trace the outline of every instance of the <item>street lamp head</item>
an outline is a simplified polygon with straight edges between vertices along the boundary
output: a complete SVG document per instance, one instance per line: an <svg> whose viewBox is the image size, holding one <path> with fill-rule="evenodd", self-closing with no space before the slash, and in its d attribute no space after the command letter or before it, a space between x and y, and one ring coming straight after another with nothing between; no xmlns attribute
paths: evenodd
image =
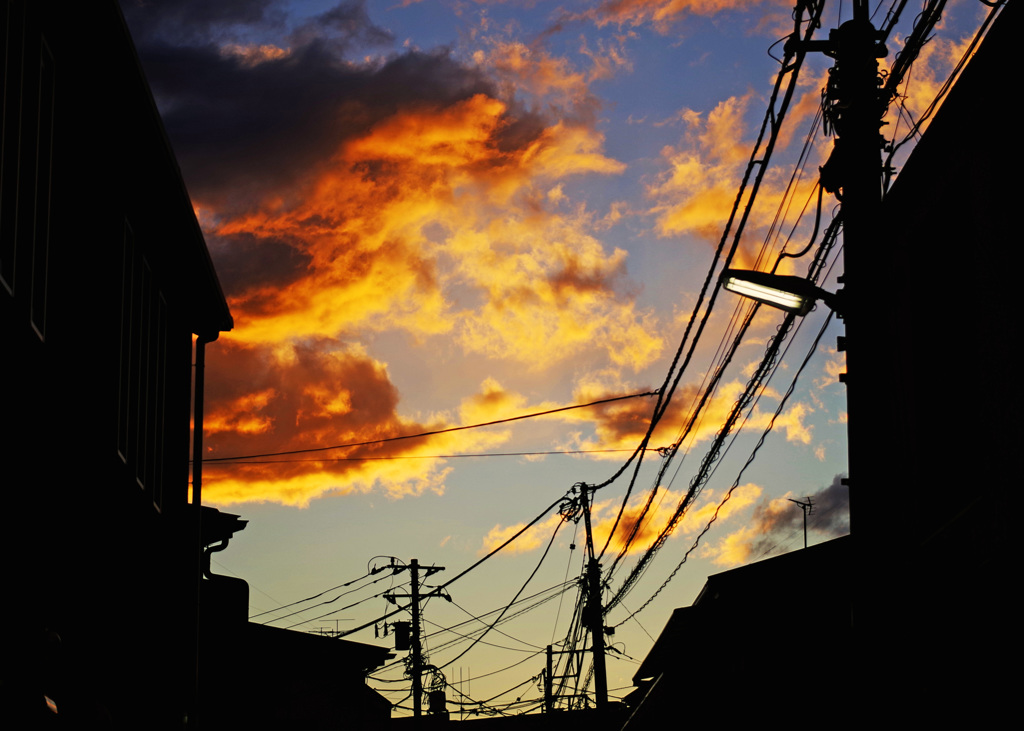
<svg viewBox="0 0 1024 731"><path fill-rule="evenodd" d="M802 316L810 312L817 300L821 300L832 309L836 310L836 296L817 287L806 279L789 275L778 275L766 272L726 269L721 274L720 281L725 289L774 307Z"/></svg>

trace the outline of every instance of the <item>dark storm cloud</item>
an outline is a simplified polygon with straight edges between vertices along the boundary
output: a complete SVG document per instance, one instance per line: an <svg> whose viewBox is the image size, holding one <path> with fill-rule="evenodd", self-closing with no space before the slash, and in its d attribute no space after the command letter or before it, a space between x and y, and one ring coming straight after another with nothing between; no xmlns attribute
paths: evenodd
<svg viewBox="0 0 1024 731"><path fill-rule="evenodd" d="M831 536L839 536L849 533L849 488L841 482L845 475L836 475L831 485L818 493L814 497L816 516L809 517L809 523L813 525L815 529L826 533Z"/></svg>
<svg viewBox="0 0 1024 731"><path fill-rule="evenodd" d="M371 23L362 0L350 0L341 3L299 27L291 36L292 43L305 46L308 41L328 42L338 50L342 51L355 44L380 45L392 42L395 38L390 32Z"/></svg>
<svg viewBox="0 0 1024 731"><path fill-rule="evenodd" d="M479 93L495 95L494 85L475 69L459 64L444 48L431 52L409 51L375 63L352 63L344 55L352 45L390 41L389 33L371 23L361 2L345 2L287 34L281 30L270 44L263 32L276 24L274 4L262 3L250 10L229 2L225 8L189 15L190 1L150 6L125 6L144 67L193 198L201 205L209 203L236 213L260 202L269 193L286 189L294 190L321 170L343 141L367 132L374 124L403 108L444 107ZM539 124L508 124L508 135L518 139L536 134ZM244 47L276 49L280 55L250 56L239 51ZM249 24L254 30L246 44L238 24ZM236 29L233 37L224 29Z"/></svg>
<svg viewBox="0 0 1024 731"><path fill-rule="evenodd" d="M793 535L803 533L803 513L798 506L788 502L780 510L778 501L764 500L755 508L752 518L752 526L756 529L757 537L750 543L751 554L762 556ZM814 510L808 517L808 529L832 538L849 533L849 488L841 483L844 475L836 475L829 486L810 496ZM807 498L793 498L805 503Z"/></svg>
<svg viewBox="0 0 1024 731"><path fill-rule="evenodd" d="M285 286L307 274L311 258L309 254L296 248L288 243L274 238L261 238L246 233L227 236L208 235L207 240L217 264L218 277L225 291L233 293L240 293L250 289L276 288Z"/></svg>
<svg viewBox="0 0 1024 731"><path fill-rule="evenodd" d="M156 0L121 0L121 5L136 42L151 42L156 36L167 42L181 43L209 41L211 36L220 36L230 32L234 28L267 28L280 27L284 19L278 0Z"/></svg>

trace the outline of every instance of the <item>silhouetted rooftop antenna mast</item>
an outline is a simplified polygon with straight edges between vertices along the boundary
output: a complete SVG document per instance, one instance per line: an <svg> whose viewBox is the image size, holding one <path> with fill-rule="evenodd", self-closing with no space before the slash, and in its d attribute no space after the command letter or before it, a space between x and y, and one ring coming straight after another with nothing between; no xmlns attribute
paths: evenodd
<svg viewBox="0 0 1024 731"><path fill-rule="evenodd" d="M794 503L802 508L803 516L804 548L807 549L807 519L808 515L813 514L813 509L814 507L812 498L808 496L805 503L794 499L789 499L789 501Z"/></svg>

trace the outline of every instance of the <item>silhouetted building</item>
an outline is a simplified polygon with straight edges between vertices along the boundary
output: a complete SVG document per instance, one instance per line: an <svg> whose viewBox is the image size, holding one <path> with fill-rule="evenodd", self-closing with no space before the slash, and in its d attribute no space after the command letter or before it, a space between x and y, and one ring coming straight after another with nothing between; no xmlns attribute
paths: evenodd
<svg viewBox="0 0 1024 731"><path fill-rule="evenodd" d="M232 327L232 320L181 177L116 2L4 1L0 7L2 118L0 145L0 320L4 474L2 543L5 587L0 642L0 701L5 727L28 728L48 719L70 727L166 728L182 726L195 676L194 612L198 559L188 502L192 333L216 334ZM57 707L58 719L46 709L44 695Z"/></svg>
<svg viewBox="0 0 1024 731"><path fill-rule="evenodd" d="M197 716L206 728L370 728L390 718L390 704L365 684L365 674L392 656L387 649L248 623L248 586L244 580L212 574L209 561L247 522L212 508L202 507L202 539L188 493L194 333L210 340L233 324L202 234L117 3L4 2L0 34L3 81L2 134L0 141L0 318L5 463L2 551L7 566L0 643L0 710L6 727L179 728Z"/></svg>
<svg viewBox="0 0 1024 731"><path fill-rule="evenodd" d="M391 703L366 685L366 675L394 656L389 649L330 637L257 624L248 621L249 587L241 578L218 575L211 571L211 555L226 548L231 537L245 527L246 521L204 505L202 525L204 545L200 669L200 717L204 727L219 729L252 728L351 729L375 729L390 719Z"/></svg>
<svg viewBox="0 0 1024 731"><path fill-rule="evenodd" d="M791 706L797 726L800 718L820 719L848 699L851 668L851 537L848 536L711 576L692 606L676 609L633 678L636 689L625 700L631 711L624 728L629 730L661 727L667 717L683 717L691 724L717 723L728 727L763 725L766 719L782 717L781 708Z"/></svg>
<svg viewBox="0 0 1024 731"><path fill-rule="evenodd" d="M1012 496L1019 473L1018 315L1020 292L1011 280L1021 265L1015 172L1022 161L1019 142L1001 131L1003 117L998 104L1012 87L1022 17L1020 3L1009 2L950 93L884 200L868 290L879 295L872 310L861 314L861 341L850 343L850 388L859 390L861 414L849 414L870 424L851 445L851 522L860 558L860 589L854 612L864 637L862 661L869 669L862 676L855 704L883 710L893 721L999 723L1011 697L1010 677L993 656L1016 635L1016 618L1004 587L1011 576Z"/></svg>
<svg viewBox="0 0 1024 731"><path fill-rule="evenodd" d="M249 585L244 579L214 573L211 566L213 555L228 548L231 538L246 527L247 521L208 506L202 506L202 580L200 584L199 670L197 715L203 728L219 729L252 728L299 728L310 731L345 728L351 731L375 729L390 719L391 703L366 684L366 675L394 656L389 649L335 638L249 622Z"/></svg>
<svg viewBox="0 0 1024 731"><path fill-rule="evenodd" d="M1010 542L1018 458L1020 390L1017 386L1017 290L1011 279L1020 267L1014 175L1022 159L1017 142L1001 132L997 103L1010 89L1007 69L1014 68L1021 7L1008 2L885 197L871 250L860 254L875 260L856 287L874 299L860 298L856 334L848 343L851 366L846 382L857 391L856 412L851 407L850 472L852 551L844 543L837 575L850 587L846 598L829 582L824 595L791 592L812 573L800 564L813 561L816 580L832 581L828 543L713 577L693 607L677 610L635 679L641 686L630 700L638 710L627 729L661 725L650 711L673 703L690 718L708 703L701 676L715 677L723 685L711 691L710 717L728 722L738 708L747 721L788 718L798 725L890 724L987 726L1005 722L1014 694L998 650L1014 646L1017 624L1006 582L1012 576ZM852 634L834 631L845 600L852 604ZM707 607L709 592L737 598L721 610ZM763 630L760 641L747 629L752 622Z"/></svg>

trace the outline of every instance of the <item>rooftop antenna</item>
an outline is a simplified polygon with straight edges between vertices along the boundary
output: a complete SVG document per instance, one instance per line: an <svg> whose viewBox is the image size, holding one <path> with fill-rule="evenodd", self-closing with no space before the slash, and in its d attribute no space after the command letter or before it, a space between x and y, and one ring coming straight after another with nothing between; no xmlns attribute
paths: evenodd
<svg viewBox="0 0 1024 731"><path fill-rule="evenodd" d="M812 498L808 496L805 503L794 499L789 499L789 501L795 503L802 509L803 515L804 548L807 549L807 519L808 515L813 514L813 509L814 507Z"/></svg>

